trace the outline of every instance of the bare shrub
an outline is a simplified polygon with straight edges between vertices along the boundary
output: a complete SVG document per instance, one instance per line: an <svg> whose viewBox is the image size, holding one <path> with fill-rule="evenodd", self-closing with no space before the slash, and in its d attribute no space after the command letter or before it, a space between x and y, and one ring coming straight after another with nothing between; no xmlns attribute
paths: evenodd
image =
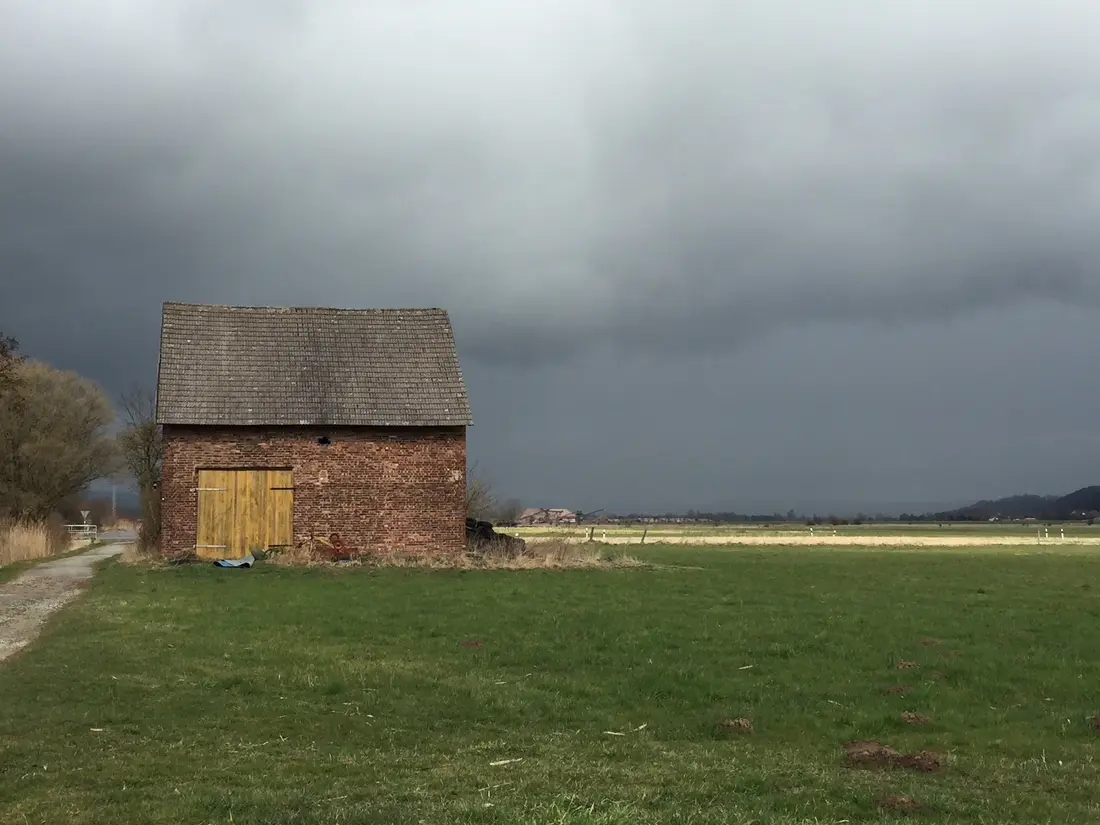
<svg viewBox="0 0 1100 825"><path fill-rule="evenodd" d="M142 517L139 533L139 543L144 550L154 550L159 542L160 526L160 500L158 489L163 463L164 446L162 432L156 421L156 397L151 391L138 389L122 396L122 406L127 418L126 426L118 437L119 447L129 474L136 482L139 490Z"/></svg>
<svg viewBox="0 0 1100 825"><path fill-rule="evenodd" d="M57 518L39 522L4 520L0 522L0 565L52 556L64 551L68 545L68 538Z"/></svg>

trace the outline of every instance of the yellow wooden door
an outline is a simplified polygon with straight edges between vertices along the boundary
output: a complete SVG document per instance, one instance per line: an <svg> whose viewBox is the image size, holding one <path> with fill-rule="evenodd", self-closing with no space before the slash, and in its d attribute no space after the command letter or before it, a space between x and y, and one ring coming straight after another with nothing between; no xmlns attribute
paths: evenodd
<svg viewBox="0 0 1100 825"><path fill-rule="evenodd" d="M230 549L231 535L233 531L235 492L230 472L221 470L199 470L197 482L198 510L196 545L196 553L201 558L226 558Z"/></svg>
<svg viewBox="0 0 1100 825"><path fill-rule="evenodd" d="M233 472L235 491L235 524L231 539L230 558L241 558L247 555L254 549L265 549L266 499L266 471L239 470Z"/></svg>
<svg viewBox="0 0 1100 825"><path fill-rule="evenodd" d="M289 470L268 470L267 475L267 547L293 546L293 473Z"/></svg>
<svg viewBox="0 0 1100 825"><path fill-rule="evenodd" d="M288 470L200 470L198 481L198 523L196 552L202 558L242 558L254 550L291 545L293 541L293 485L292 472Z"/></svg>

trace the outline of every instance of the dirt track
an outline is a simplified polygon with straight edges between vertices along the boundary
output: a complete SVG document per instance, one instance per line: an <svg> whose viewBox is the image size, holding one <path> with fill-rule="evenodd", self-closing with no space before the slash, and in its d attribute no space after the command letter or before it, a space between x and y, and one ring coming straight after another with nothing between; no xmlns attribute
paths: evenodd
<svg viewBox="0 0 1100 825"><path fill-rule="evenodd" d="M17 578L0 586L0 662L27 645L37 634L46 619L78 594L82 585L92 578L97 563L121 553L125 545L113 544L96 548L75 556L38 564Z"/></svg>

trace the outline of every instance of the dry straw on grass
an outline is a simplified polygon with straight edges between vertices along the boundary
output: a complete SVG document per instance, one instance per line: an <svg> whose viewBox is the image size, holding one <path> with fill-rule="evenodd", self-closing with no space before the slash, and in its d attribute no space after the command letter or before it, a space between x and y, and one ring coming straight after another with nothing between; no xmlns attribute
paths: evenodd
<svg viewBox="0 0 1100 825"><path fill-rule="evenodd" d="M289 547L271 551L258 560L260 564L272 564L291 567L352 567L450 569L490 569L513 570L536 569L609 569L645 567L649 565L630 556L614 552L596 545L580 545L554 540L528 541L523 553L513 556L488 548L479 553L471 552L457 554L410 551L367 552L358 554L350 561L334 562L323 551L305 546ZM211 563L192 554L169 559L154 552L143 551L135 545L126 549L120 559L125 564L148 564Z"/></svg>
<svg viewBox="0 0 1100 825"><path fill-rule="evenodd" d="M460 554L398 551L362 553L353 561L345 562L340 566L386 567L444 569L569 569L642 567L644 563L626 555L608 553L605 549L553 540L528 542L524 552L513 557L488 549L479 553L468 552ZM274 552L269 558L276 564L291 566L320 566L333 564L319 554L313 553L306 546Z"/></svg>
<svg viewBox="0 0 1100 825"><path fill-rule="evenodd" d="M63 552L67 546L67 537L58 525L45 522L20 522L0 520L0 565L43 558Z"/></svg>

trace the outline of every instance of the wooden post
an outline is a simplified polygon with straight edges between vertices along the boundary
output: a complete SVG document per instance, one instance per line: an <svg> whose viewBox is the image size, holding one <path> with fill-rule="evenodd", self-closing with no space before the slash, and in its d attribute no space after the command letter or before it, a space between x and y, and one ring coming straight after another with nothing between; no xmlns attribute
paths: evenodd
<svg viewBox="0 0 1100 825"><path fill-rule="evenodd" d="M640 544L644 544L648 532L648 528L644 528L643 533Z"/></svg>

